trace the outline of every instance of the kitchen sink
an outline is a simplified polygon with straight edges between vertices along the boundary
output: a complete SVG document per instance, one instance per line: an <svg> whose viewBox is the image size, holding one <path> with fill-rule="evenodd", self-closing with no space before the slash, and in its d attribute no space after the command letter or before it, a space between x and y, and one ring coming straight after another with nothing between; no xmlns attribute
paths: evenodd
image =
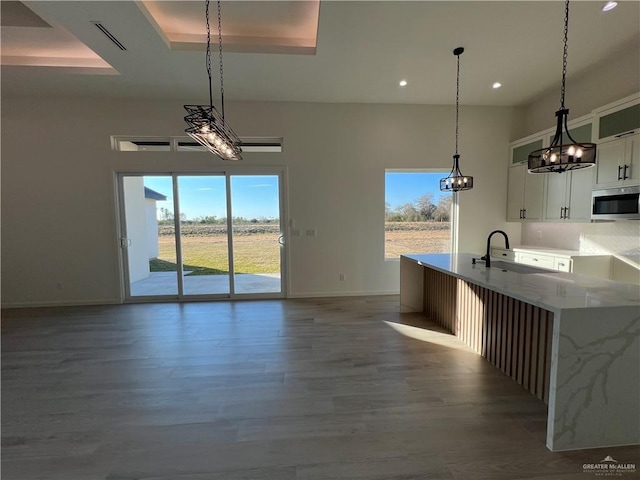
<svg viewBox="0 0 640 480"><path fill-rule="evenodd" d="M504 271L510 271L522 274L526 274L547 273L553 272L552 270L544 269L522 264L509 262L499 261L491 261L491 268L496 268L500 269Z"/></svg>

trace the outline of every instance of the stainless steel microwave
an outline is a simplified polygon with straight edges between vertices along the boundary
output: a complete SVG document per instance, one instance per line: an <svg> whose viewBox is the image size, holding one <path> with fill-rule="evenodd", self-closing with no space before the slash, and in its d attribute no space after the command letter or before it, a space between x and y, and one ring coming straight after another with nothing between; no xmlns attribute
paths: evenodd
<svg viewBox="0 0 640 480"><path fill-rule="evenodd" d="M640 186L630 186L599 190L592 191L592 209L591 220L640 220Z"/></svg>

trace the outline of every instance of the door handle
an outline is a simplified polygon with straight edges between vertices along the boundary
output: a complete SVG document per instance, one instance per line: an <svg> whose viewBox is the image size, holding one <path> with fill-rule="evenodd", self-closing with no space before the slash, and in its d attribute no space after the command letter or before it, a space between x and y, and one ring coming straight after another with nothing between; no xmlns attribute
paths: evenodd
<svg viewBox="0 0 640 480"><path fill-rule="evenodd" d="M618 181L622 180L621 175L622 166L619 165L618 168L618 174L617 179Z"/></svg>
<svg viewBox="0 0 640 480"><path fill-rule="evenodd" d="M624 166L623 173L623 180L625 180L629 178L627 175L627 170L629 167L630 166L625 164Z"/></svg>
<svg viewBox="0 0 640 480"><path fill-rule="evenodd" d="M282 234L278 236L278 243L282 246L284 246L285 245L284 240L284 235Z"/></svg>

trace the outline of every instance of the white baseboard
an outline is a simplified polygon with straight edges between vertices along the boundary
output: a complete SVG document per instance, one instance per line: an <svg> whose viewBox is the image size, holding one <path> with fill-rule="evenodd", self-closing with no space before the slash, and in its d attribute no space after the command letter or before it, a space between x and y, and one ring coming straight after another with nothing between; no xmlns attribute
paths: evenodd
<svg viewBox="0 0 640 480"><path fill-rule="evenodd" d="M372 292L354 291L344 292L346 291L334 292L324 292L316 293L318 292L308 293L290 293L286 298L311 298L334 297L343 297L366 296L398 295L400 293L398 289L397 291L378 291Z"/></svg>
<svg viewBox="0 0 640 480"><path fill-rule="evenodd" d="M0 308L4 309L11 308L27 308L50 307L79 306L89 306L106 305L121 304L123 303L121 299L109 298L104 299L82 300L63 300L57 301L29 302L1 303Z"/></svg>
<svg viewBox="0 0 640 480"><path fill-rule="evenodd" d="M0 303L0 309L17 308L59 307L76 306L87 306L110 305L125 304L120 298L106 298L104 299L82 300L70 300L31 302ZM375 296L390 295L398 295L400 291L376 291L372 292L356 291L340 291L338 292L323 292L289 293L286 298L312 298L335 297ZM220 301L232 301L227 299L212 299L211 302Z"/></svg>

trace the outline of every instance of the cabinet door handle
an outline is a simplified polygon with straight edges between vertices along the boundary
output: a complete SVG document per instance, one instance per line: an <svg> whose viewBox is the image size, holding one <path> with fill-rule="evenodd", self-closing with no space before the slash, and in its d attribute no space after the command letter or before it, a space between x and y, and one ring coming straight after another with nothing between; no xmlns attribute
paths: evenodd
<svg viewBox="0 0 640 480"><path fill-rule="evenodd" d="M564 210L565 210L564 215L564 219L568 219L569 217L569 207L565 207Z"/></svg>
<svg viewBox="0 0 640 480"><path fill-rule="evenodd" d="M629 167L629 166L625 164L624 166L623 173L623 180L625 180L629 178L627 175L627 170Z"/></svg>
<svg viewBox="0 0 640 480"><path fill-rule="evenodd" d="M565 266L565 263L560 263L557 265L561 266Z"/></svg>
<svg viewBox="0 0 640 480"><path fill-rule="evenodd" d="M523 211L521 208L519 211L519 218L522 219L523 217Z"/></svg>
<svg viewBox="0 0 640 480"><path fill-rule="evenodd" d="M535 262L536 262L540 261L536 258L531 259Z"/></svg>
<svg viewBox="0 0 640 480"><path fill-rule="evenodd" d="M618 181L622 180L621 176L622 166L619 165L618 168L618 174L617 179Z"/></svg>
<svg viewBox="0 0 640 480"><path fill-rule="evenodd" d="M634 130L627 132L616 135L615 134L615 138L620 138L624 136L631 135L635 133L635 130Z"/></svg>
<svg viewBox="0 0 640 480"><path fill-rule="evenodd" d="M523 219L526 219L526 209L523 209Z"/></svg>
<svg viewBox="0 0 640 480"><path fill-rule="evenodd" d="M561 207L560 209L561 211L560 215L560 219L563 219L564 217L564 207Z"/></svg>
<svg viewBox="0 0 640 480"><path fill-rule="evenodd" d="M503 254L501 255L506 257L508 255L505 253L501 253Z"/></svg>

